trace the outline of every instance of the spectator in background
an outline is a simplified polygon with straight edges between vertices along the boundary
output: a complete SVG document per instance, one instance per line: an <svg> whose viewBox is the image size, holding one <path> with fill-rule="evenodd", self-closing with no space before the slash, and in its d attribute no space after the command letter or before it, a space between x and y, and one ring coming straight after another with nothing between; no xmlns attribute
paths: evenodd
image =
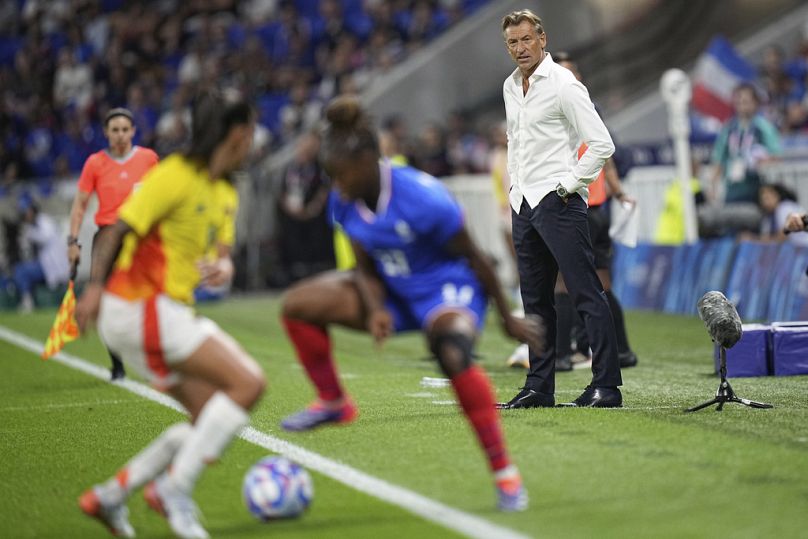
<svg viewBox="0 0 808 539"><path fill-rule="evenodd" d="M406 154L406 142L405 137L406 129L401 118L394 116L385 120L379 133L380 152L382 157L389 160L392 164L400 166L406 166L409 160Z"/></svg>
<svg viewBox="0 0 808 539"><path fill-rule="evenodd" d="M782 128L786 120L786 111L795 91L794 82L784 71L785 54L782 48L776 45L767 47L763 52L762 64L759 69L761 84L767 95L766 104L764 108L765 116L776 126Z"/></svg>
<svg viewBox="0 0 808 539"><path fill-rule="evenodd" d="M171 107L162 114L157 123L155 130L157 138L157 150L159 155L167 155L180 149L189 138L191 123L191 115L190 108L186 102L185 92L178 88L171 97Z"/></svg>
<svg viewBox="0 0 808 539"><path fill-rule="evenodd" d="M77 63L73 51L66 47L59 52L59 59L54 78L54 93L53 97L54 105L58 107L74 107L82 111L86 110L91 103L93 86L92 71L86 63Z"/></svg>
<svg viewBox="0 0 808 539"><path fill-rule="evenodd" d="M753 231L758 229L760 216L757 206L758 192L761 182L759 165L778 157L781 151L779 134L774 126L759 113L759 97L754 86L748 83L742 83L733 92L733 103L735 114L722 128L714 145L712 159L716 168L712 183L711 201L725 208L717 213L714 224L714 232L720 234L735 232L742 230ZM723 197L718 195L723 190Z"/></svg>
<svg viewBox="0 0 808 539"><path fill-rule="evenodd" d="M51 289L66 283L69 278L70 269L66 255L66 249L61 231L52 217L40 212L38 205L25 193L18 201L18 208L21 218L21 243L35 251L30 259L18 262L13 268L13 279L20 296L19 310L24 313L31 312L34 307L33 289L36 285L44 283Z"/></svg>
<svg viewBox="0 0 808 539"><path fill-rule="evenodd" d="M286 140L292 140L302 133L313 128L320 119L320 104L315 100L310 99L310 94L309 85L304 81L296 81L290 91L290 102L282 107L280 111L280 115L282 135Z"/></svg>
<svg viewBox="0 0 808 539"><path fill-rule="evenodd" d="M280 245L282 264L289 280L293 282L325 270L334 268L335 264L331 230L327 222L326 205L330 189L330 184L317 159L320 143L319 136L312 131L303 135L298 141L294 160L288 165L281 178L279 201L279 225Z"/></svg>
<svg viewBox="0 0 808 539"><path fill-rule="evenodd" d="M479 136L474 128L469 126L469 122L465 113L461 111L453 111L448 118L446 137L447 155L450 165L452 174L469 174L480 173L488 170L488 158L489 150L487 140L483 137Z"/></svg>
<svg viewBox="0 0 808 539"><path fill-rule="evenodd" d="M795 193L781 184L765 184L760 187L759 194L759 201L763 217L761 222L759 239L765 241L782 241L787 240L795 245L808 246L808 235L802 234L784 235L788 221L788 216L795 213L801 214L805 211L797 202Z"/></svg>
<svg viewBox="0 0 808 539"><path fill-rule="evenodd" d="M433 176L440 178L445 177L451 174L451 166L448 159L446 147L446 142L443 129L437 124L433 123L425 126L418 138L415 157L416 167Z"/></svg>

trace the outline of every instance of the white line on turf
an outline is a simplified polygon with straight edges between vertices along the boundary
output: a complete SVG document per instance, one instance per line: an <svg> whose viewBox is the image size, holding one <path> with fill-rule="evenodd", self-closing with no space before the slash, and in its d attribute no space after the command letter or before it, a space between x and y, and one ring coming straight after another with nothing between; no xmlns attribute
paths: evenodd
<svg viewBox="0 0 808 539"><path fill-rule="evenodd" d="M245 427L239 435L242 439L271 451L285 455L310 469L320 473L363 493L401 508L434 523L474 539L527 539L526 535L449 506L402 487L393 484L279 438L260 431L252 427ZM182 406L175 400L143 384L128 379L114 383L133 393L184 413ZM105 381L109 378L109 370L61 351L50 359ZM3 326L0 326L0 339L39 355L44 350L44 344Z"/></svg>
<svg viewBox="0 0 808 539"><path fill-rule="evenodd" d="M57 409L83 407L104 406L118 404L128 404L137 401L134 399L110 399L106 400L101 400L75 403L41 404L22 406L10 406L0 408L0 412L15 411L25 411L49 409Z"/></svg>

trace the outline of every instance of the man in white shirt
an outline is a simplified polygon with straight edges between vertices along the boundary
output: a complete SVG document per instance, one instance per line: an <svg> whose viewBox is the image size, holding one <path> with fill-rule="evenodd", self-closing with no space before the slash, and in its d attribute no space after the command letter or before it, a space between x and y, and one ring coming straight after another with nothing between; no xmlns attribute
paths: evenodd
<svg viewBox="0 0 808 539"><path fill-rule="evenodd" d="M570 71L556 64L545 50L547 39L541 19L528 9L507 14L501 22L507 49L518 68L504 81L503 92L507 118L508 170L512 181L509 199L512 210L513 235L525 313L540 315L546 326L544 350L530 350L530 368L523 388L511 401L497 405L502 409L526 408L554 406L556 315L554 304L554 288L558 271L562 274L575 306L585 323L593 352L592 382L570 406L620 407L623 403L618 386L622 384L617 349L615 330L606 295L596 273L587 221L587 185L594 181L605 162L614 153L614 145L585 88ZM589 147L579 159L576 152L582 142Z"/></svg>

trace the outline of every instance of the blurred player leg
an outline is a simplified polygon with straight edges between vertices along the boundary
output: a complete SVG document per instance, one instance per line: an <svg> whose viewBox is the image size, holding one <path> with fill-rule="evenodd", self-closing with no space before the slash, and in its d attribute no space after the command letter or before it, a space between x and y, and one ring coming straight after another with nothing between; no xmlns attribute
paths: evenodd
<svg viewBox="0 0 808 539"><path fill-rule="evenodd" d="M449 377L461 407L472 426L494 474L499 508L504 511L520 511L527 508L528 500L527 493L522 483L518 469L510 462L490 382L483 370L471 364L471 356L475 332L474 325L466 317L455 312L447 312L435 319L429 331L429 339L433 353L438 357L439 364L445 375Z"/></svg>

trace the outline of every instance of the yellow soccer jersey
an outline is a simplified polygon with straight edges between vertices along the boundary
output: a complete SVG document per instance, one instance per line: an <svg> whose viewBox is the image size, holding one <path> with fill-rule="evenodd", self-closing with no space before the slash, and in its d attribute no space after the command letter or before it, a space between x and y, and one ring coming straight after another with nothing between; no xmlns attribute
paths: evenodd
<svg viewBox="0 0 808 539"><path fill-rule="evenodd" d="M201 279L197 265L217 240L217 223L222 221L218 210L214 185L206 169L198 167L182 155L173 154L149 171L138 188L119 210L119 217L133 229L125 238L113 272L107 284L107 290L128 300L144 299L160 293L187 304L193 303L193 291Z"/></svg>
<svg viewBox="0 0 808 539"><path fill-rule="evenodd" d="M216 239L216 243L212 246L208 255L210 260L214 260L218 258L218 246L222 245L232 247L235 242L236 219L239 205L239 197L238 192L233 184L226 180L222 179L216 181L214 185L214 192L215 204L217 209L215 217Z"/></svg>

